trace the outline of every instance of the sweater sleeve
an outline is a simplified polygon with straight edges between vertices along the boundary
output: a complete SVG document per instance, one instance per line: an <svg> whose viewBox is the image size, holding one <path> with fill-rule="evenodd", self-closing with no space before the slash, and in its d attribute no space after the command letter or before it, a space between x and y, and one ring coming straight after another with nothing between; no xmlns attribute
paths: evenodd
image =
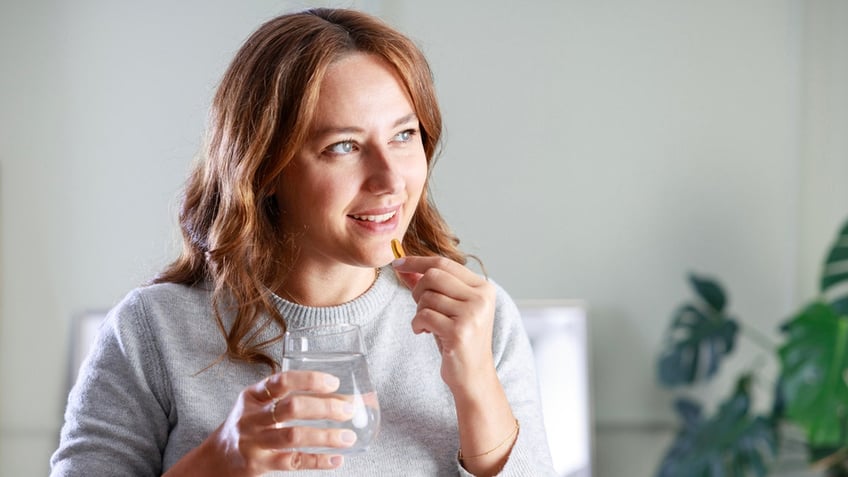
<svg viewBox="0 0 848 477"><path fill-rule="evenodd" d="M69 396L59 446L51 459L51 476L115 475L134 476L159 476L162 471L162 454L167 441L170 426L168 388L157 347L145 317L142 300L138 292L133 292L110 312L99 330L96 343L83 365L78 378Z"/></svg>
<svg viewBox="0 0 848 477"><path fill-rule="evenodd" d="M556 476L549 449L542 413L539 389L535 367L534 355L517 306L505 291L498 286L493 338L493 351L497 373L511 406L513 413L520 423L520 431L505 465L498 475L527 477ZM471 476L457 460L460 476Z"/></svg>

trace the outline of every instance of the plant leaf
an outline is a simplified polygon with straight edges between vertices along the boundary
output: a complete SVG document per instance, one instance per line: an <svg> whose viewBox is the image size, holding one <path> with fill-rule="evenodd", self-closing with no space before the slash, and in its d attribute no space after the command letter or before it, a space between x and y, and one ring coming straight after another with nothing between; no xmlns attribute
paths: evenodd
<svg viewBox="0 0 848 477"><path fill-rule="evenodd" d="M749 396L750 376L743 376L738 382L734 394L726 401L721 404L716 414L709 419L692 419L683 415L683 424L670 448L664 457L657 473L657 477L702 476L737 476L752 475L763 476L767 474L767 464L777 451L777 440L775 427L772 421L761 416L753 416L749 414L750 400ZM692 408L697 408L700 416L700 406L686 399L677 401L678 410L686 409L689 414Z"/></svg>
<svg viewBox="0 0 848 477"><path fill-rule="evenodd" d="M661 383L667 386L674 386L682 384L691 384L698 380L712 377L718 369L721 359L733 350L739 327L735 320L711 310L702 311L693 304L687 304L678 309L667 333L665 344L658 361L659 378Z"/></svg>
<svg viewBox="0 0 848 477"><path fill-rule="evenodd" d="M848 315L848 222L846 222L829 252L825 261L821 279L820 290L834 309L841 315Z"/></svg>
<svg viewBox="0 0 848 477"><path fill-rule="evenodd" d="M840 316L828 303L814 302L781 328L787 335L787 340L778 351L781 363L779 383L784 416L806 431L809 446L819 448L842 447L848 446L848 436L846 432L848 405L848 386L845 379L848 368L848 316Z"/></svg>
<svg viewBox="0 0 848 477"><path fill-rule="evenodd" d="M689 277L690 282L699 297L717 313L721 313L723 311L727 301L725 292L721 286L717 281L701 276L694 274L690 274Z"/></svg>

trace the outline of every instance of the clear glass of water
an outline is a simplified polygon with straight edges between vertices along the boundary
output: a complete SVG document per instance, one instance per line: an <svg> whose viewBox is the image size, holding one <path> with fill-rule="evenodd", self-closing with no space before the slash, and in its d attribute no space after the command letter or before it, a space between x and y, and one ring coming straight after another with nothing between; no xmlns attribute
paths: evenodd
<svg viewBox="0 0 848 477"><path fill-rule="evenodd" d="M320 371L336 376L340 381L340 386L333 396L350 402L354 407L353 418L347 421L321 420L302 420L288 421L285 426L306 426L324 428L346 428L356 433L357 439L353 446L346 448L319 447L297 449L304 452L315 453L348 454L364 452L379 432L380 420L380 412L376 391L371 382L359 326L351 324L336 324L289 330L285 334L282 371L301 370Z"/></svg>

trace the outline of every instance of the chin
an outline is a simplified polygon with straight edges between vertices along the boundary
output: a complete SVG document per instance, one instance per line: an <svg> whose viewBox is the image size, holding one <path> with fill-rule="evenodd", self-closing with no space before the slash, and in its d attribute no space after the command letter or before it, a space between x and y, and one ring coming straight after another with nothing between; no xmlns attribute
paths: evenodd
<svg viewBox="0 0 848 477"><path fill-rule="evenodd" d="M364 261L363 266L369 268L381 268L391 264L394 259L394 255L390 252L386 254L379 254L369 259Z"/></svg>

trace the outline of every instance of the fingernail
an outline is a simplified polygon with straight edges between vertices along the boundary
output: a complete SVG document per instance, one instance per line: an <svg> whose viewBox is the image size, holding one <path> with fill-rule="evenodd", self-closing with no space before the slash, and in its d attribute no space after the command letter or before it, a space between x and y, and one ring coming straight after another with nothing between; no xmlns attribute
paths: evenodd
<svg viewBox="0 0 848 477"><path fill-rule="evenodd" d="M404 258L400 258L393 260L391 264L393 268L394 267L398 267L401 266L405 263L406 259Z"/></svg>
<svg viewBox="0 0 848 477"><path fill-rule="evenodd" d="M346 443L351 443L355 442L357 437L355 433L354 432L349 430L346 430L341 432L341 440Z"/></svg>
<svg viewBox="0 0 848 477"><path fill-rule="evenodd" d="M330 464L334 466L340 466L343 462L343 457L341 456L334 456L330 458Z"/></svg>
<svg viewBox="0 0 848 477"><path fill-rule="evenodd" d="M325 377L325 384L329 387L335 389L339 387L340 383L339 379L337 377L330 375L329 375Z"/></svg>
<svg viewBox="0 0 848 477"><path fill-rule="evenodd" d="M342 407L343 412L347 415L353 415L355 409L354 405L349 403L345 403Z"/></svg>

